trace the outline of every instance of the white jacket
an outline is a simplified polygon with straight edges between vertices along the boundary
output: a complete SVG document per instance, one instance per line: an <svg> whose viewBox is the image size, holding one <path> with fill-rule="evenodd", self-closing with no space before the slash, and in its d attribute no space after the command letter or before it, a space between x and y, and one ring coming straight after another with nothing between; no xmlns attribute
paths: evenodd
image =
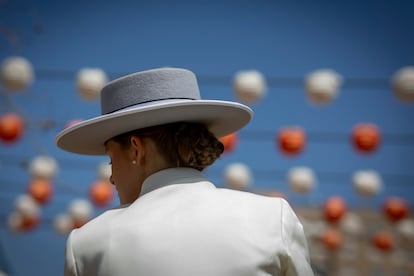
<svg viewBox="0 0 414 276"><path fill-rule="evenodd" d="M72 231L67 241L65 269L65 275L102 275L129 276L133 275L152 276L166 275L171 276L225 276L284 275L313 275L310 265L307 245L302 226L293 211L284 199L261 196L250 193L217 188L196 170L187 168L175 168L161 171L152 175L144 182L140 197L133 203L127 207L110 210L97 217L79 229Z"/></svg>

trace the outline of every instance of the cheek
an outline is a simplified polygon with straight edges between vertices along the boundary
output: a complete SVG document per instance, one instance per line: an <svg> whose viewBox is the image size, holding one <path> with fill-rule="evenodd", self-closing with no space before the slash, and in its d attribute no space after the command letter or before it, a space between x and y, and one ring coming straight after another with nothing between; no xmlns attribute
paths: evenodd
<svg viewBox="0 0 414 276"><path fill-rule="evenodd" d="M120 167L118 163L114 162L112 164L112 177L115 182L115 185L116 183L117 185L120 180L120 176L122 176L122 172L120 171Z"/></svg>
<svg viewBox="0 0 414 276"><path fill-rule="evenodd" d="M130 169L128 165L129 165L125 160L119 159L121 160L113 160L112 165L112 177L115 182L115 185L119 186L123 184L128 177L129 171Z"/></svg>

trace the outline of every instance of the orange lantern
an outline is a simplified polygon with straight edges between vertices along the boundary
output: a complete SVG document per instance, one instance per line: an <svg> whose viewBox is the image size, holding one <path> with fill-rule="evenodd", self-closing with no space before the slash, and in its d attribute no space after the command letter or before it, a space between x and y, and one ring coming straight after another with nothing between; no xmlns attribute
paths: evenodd
<svg viewBox="0 0 414 276"><path fill-rule="evenodd" d="M113 199L114 194L113 187L109 182L103 181L97 181L91 186L90 191L90 198L91 200L96 206L101 207L105 206L111 203Z"/></svg>
<svg viewBox="0 0 414 276"><path fill-rule="evenodd" d="M48 181L43 179L34 179L30 184L28 189L28 193L32 196L32 198L36 200L36 202L40 204L44 204L48 202L52 196L53 192L52 184Z"/></svg>
<svg viewBox="0 0 414 276"><path fill-rule="evenodd" d="M352 135L352 142L354 146L359 152L364 153L371 153L377 149L380 143L381 139L381 135L379 129L373 124L358 124L354 129Z"/></svg>
<svg viewBox="0 0 414 276"><path fill-rule="evenodd" d="M388 252L394 249L394 241L393 236L389 233L384 231L380 231L375 234L372 240L373 245L380 250L384 252Z"/></svg>
<svg viewBox="0 0 414 276"><path fill-rule="evenodd" d="M391 197L386 200L383 206L383 209L386 216L391 222L396 222L400 221L408 216L409 210L408 205L403 199L395 197Z"/></svg>
<svg viewBox="0 0 414 276"><path fill-rule="evenodd" d="M24 128L23 121L20 117L20 116L14 113L8 113L0 117L0 140L5 141L3 142L11 143L17 141L22 135Z"/></svg>
<svg viewBox="0 0 414 276"><path fill-rule="evenodd" d="M237 133L232 133L228 135L220 138L219 141L223 144L224 148L224 153L229 153L233 151L236 147L238 143L238 137Z"/></svg>
<svg viewBox="0 0 414 276"><path fill-rule="evenodd" d="M324 216L327 221L331 223L336 223L340 221L343 216L344 216L347 210L347 207L345 202L342 198L337 196L333 196L328 199L325 203L324 207L323 208Z"/></svg>
<svg viewBox="0 0 414 276"><path fill-rule="evenodd" d="M299 128L285 128L280 131L277 140L280 151L285 154L291 156L299 154L304 149L306 142L306 138L305 134L303 130Z"/></svg>
<svg viewBox="0 0 414 276"><path fill-rule="evenodd" d="M332 229L328 229L322 234L321 239L322 242L325 247L326 248L331 251L335 251L341 247L343 242L343 239L341 234L338 230Z"/></svg>

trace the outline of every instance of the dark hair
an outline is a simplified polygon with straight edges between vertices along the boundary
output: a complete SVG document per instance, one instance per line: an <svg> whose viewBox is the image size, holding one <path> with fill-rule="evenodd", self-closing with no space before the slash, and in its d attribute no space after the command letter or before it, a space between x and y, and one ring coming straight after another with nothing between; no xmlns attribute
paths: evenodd
<svg viewBox="0 0 414 276"><path fill-rule="evenodd" d="M224 151L224 146L204 125L199 123L179 122L150 127L145 128L133 131L116 136L112 140L119 143L122 147L126 149L130 146L131 136L137 136L143 138L151 138L155 143L158 150L171 165L177 167L190 167L201 171L205 168L214 163Z"/></svg>

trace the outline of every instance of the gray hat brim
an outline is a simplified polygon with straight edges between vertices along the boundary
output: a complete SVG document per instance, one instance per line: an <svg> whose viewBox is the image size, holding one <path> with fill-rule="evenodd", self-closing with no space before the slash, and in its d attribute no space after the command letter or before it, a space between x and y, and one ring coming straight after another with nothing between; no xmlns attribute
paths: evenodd
<svg viewBox="0 0 414 276"><path fill-rule="evenodd" d="M176 99L158 101L141 104L83 121L65 129L56 136L55 142L58 147L69 152L85 155L106 155L104 144L108 139L130 131L147 127L182 121L203 123L215 136L219 138L237 131L249 123L252 117L253 113L251 109L245 105L234 102L211 100L184 100Z"/></svg>

